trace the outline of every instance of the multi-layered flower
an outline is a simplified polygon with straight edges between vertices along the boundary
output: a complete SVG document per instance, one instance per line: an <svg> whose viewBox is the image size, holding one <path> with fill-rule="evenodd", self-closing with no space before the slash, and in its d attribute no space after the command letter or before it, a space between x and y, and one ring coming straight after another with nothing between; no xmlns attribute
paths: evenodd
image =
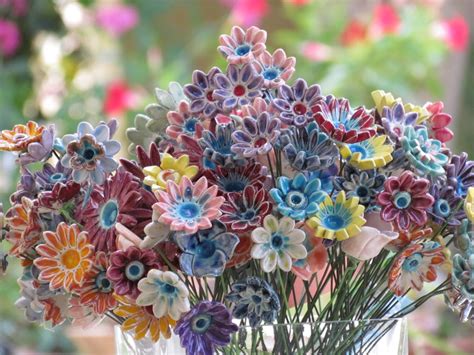
<svg viewBox="0 0 474 355"><path fill-rule="evenodd" d="M194 70L192 77L192 84L188 84L184 86L184 93L190 101L190 111L194 114L203 114L205 117L212 118L220 111L218 103L213 94L217 87L214 79L216 74L222 73L220 69L216 67L212 67L207 74L199 70Z"/></svg>
<svg viewBox="0 0 474 355"><path fill-rule="evenodd" d="M410 126L404 130L404 136L399 139L407 158L413 166L422 175L426 175L432 177L437 177L445 174L443 167L448 162L449 158L441 151L442 145L440 141L429 138L427 130L425 127L417 129Z"/></svg>
<svg viewBox="0 0 474 355"><path fill-rule="evenodd" d="M166 128L166 132L171 138L176 139L182 134L185 134L194 137L198 137L202 134L203 126L200 117L192 112L191 112L190 108L190 104L186 101L182 101L178 104L177 111L172 111L168 112L167 117L169 124L170 125Z"/></svg>
<svg viewBox="0 0 474 355"><path fill-rule="evenodd" d="M263 186L267 178L267 168L257 163L253 163L245 166L226 169L221 167L216 167L216 169L208 169L204 172L209 184L218 186L219 194L224 194L233 192L242 193L246 186L264 187Z"/></svg>
<svg viewBox="0 0 474 355"><path fill-rule="evenodd" d="M277 181L277 187L270 190L270 194L277 205L277 210L283 215L296 220L303 220L315 214L318 210L318 205L324 200L327 195L321 188L321 182L317 178L309 180L303 173L298 173L293 179L283 176L279 177Z"/></svg>
<svg viewBox="0 0 474 355"><path fill-rule="evenodd" d="M462 197L465 197L468 190L471 186L474 186L474 161L469 160L467 153L464 152L459 155L453 155L449 163L445 165L446 175L447 179L447 183L455 189L456 194Z"/></svg>
<svg viewBox="0 0 474 355"><path fill-rule="evenodd" d="M422 226L426 224L427 220L427 211L435 202L433 197L428 193L430 184L428 180L423 178L417 178L411 171L406 171L398 177L394 176L387 179L384 184L384 191L377 196L377 201L382 208L381 212L381 216L383 220L394 223L400 230L405 231L409 229L410 225Z"/></svg>
<svg viewBox="0 0 474 355"><path fill-rule="evenodd" d="M431 241L422 243L412 243L406 248L395 258L389 272L388 279L388 286L397 296L401 296L411 288L421 291L424 282L432 282L436 280L437 276L436 268L440 265L446 262L446 256L444 252L444 247L436 242Z"/></svg>
<svg viewBox="0 0 474 355"><path fill-rule="evenodd" d="M313 120L313 116L312 108L321 98L321 91L319 85L314 84L309 87L304 79L298 78L291 87L284 83L278 90L278 97L273 100L272 105L278 112L278 116L283 123L289 125L294 125L300 127L304 126L308 122Z"/></svg>
<svg viewBox="0 0 474 355"><path fill-rule="evenodd" d="M425 107L430 114L430 115L426 123L428 127L429 133L430 138L436 139L443 143L449 142L454 136L453 132L447 127L452 121L452 116L448 114L443 112L444 106L443 102L439 101L434 103L428 103Z"/></svg>
<svg viewBox="0 0 474 355"><path fill-rule="evenodd" d="M325 133L320 132L316 123L312 122L304 127L295 127L293 126L283 130L279 140L279 144L292 168L299 171L317 171L329 168L338 159L339 153L336 146Z"/></svg>
<svg viewBox="0 0 474 355"><path fill-rule="evenodd" d="M204 130L202 136L199 140L199 144L204 150L202 154L207 160L218 166L222 166L226 168L245 165L246 161L242 158L237 156L238 155L231 150L234 143L232 138L232 134L235 130L235 125L232 123L228 123L224 124L217 124L214 133L209 130Z"/></svg>
<svg viewBox="0 0 474 355"><path fill-rule="evenodd" d="M248 63L257 58L262 54L266 47L265 44L267 36L266 31L262 30L257 27L253 26L245 30L235 25L231 30L231 35L226 35L224 34L219 37L220 46L218 46L218 50L230 64L241 64Z"/></svg>
<svg viewBox="0 0 474 355"><path fill-rule="evenodd" d="M283 49L276 49L273 54L265 50L260 55L254 65L258 73L264 77L264 87L268 89L274 89L279 87L291 78L295 70L296 61L295 57L288 57Z"/></svg>
<svg viewBox="0 0 474 355"><path fill-rule="evenodd" d="M373 137L361 142L349 144L344 144L340 146L340 151L343 158L352 165L362 170L367 170L386 166L387 164L393 160L392 153L394 148L392 144L385 144L388 136L382 135Z"/></svg>
<svg viewBox="0 0 474 355"><path fill-rule="evenodd" d="M55 125L49 125L43 129L40 140L38 141L30 142L24 152L20 154L19 159L20 165L24 166L29 164L47 160L51 156L53 149L55 137Z"/></svg>
<svg viewBox="0 0 474 355"><path fill-rule="evenodd" d="M226 307L222 303L213 301L201 301L195 306L177 322L174 332L180 337L181 346L186 349L187 354L196 354L211 355L215 353L216 347L229 345L231 338L231 334L238 330L238 326L232 322L232 315Z"/></svg>
<svg viewBox="0 0 474 355"><path fill-rule="evenodd" d="M221 275L224 270L226 264L232 256L235 248L239 242L239 238L235 234L226 232L226 228L224 224L218 221L214 221L211 229L197 231L196 233L190 235L185 233L177 233L173 236L175 241L183 252L180 257L180 267L186 274L198 277L209 276L217 277Z"/></svg>
<svg viewBox="0 0 474 355"><path fill-rule="evenodd" d="M158 190L157 193L158 202L152 206L159 214L158 222L170 225L171 230L176 231L184 231L191 234L196 232L201 229L207 229L212 226L211 222L220 217L222 213L220 209L225 200L224 197L217 196L218 188L216 185L208 187L208 182L205 177L201 177L194 185L189 178L184 175L179 185L172 181L168 181L166 191Z"/></svg>
<svg viewBox="0 0 474 355"><path fill-rule="evenodd" d="M63 288L68 292L77 287L81 287L86 279L87 274L91 269L93 265L92 255L95 248L89 243L87 232L80 232L78 225L69 226L64 223L60 223L57 228L56 232L44 232L43 236L45 243L37 246L36 251L40 256L34 260L34 264L40 271L38 278L41 281L49 282L51 290Z"/></svg>
<svg viewBox="0 0 474 355"><path fill-rule="evenodd" d="M381 121L387 135L393 140L397 141L404 136L405 131L407 127L415 127L419 115L415 112L409 112L405 113L404 107L402 103L396 103L391 107L385 107L382 112L382 116Z"/></svg>
<svg viewBox="0 0 474 355"><path fill-rule="evenodd" d="M306 237L305 232L295 228L295 221L287 216L279 220L271 214L264 218L263 227L256 228L252 232L252 238L254 245L251 252L252 258L260 260L263 271L268 273L274 271L277 267L286 272L290 271L292 267L292 259L304 259L307 255L307 251L303 243Z"/></svg>
<svg viewBox="0 0 474 355"><path fill-rule="evenodd" d="M2 130L0 133L0 151L12 151L25 152L30 144L41 142L43 131L47 128L39 125L34 121L30 121L25 125L21 124L13 126L12 130Z"/></svg>
<svg viewBox="0 0 474 355"><path fill-rule="evenodd" d="M354 196L347 199L344 191L340 191L337 195L335 201L330 196L326 196L324 200L319 206L315 214L307 220L307 224L313 231L314 236L326 239L331 239L344 240L356 235L361 232L361 227L365 224L364 213L365 207L359 204L359 198Z"/></svg>

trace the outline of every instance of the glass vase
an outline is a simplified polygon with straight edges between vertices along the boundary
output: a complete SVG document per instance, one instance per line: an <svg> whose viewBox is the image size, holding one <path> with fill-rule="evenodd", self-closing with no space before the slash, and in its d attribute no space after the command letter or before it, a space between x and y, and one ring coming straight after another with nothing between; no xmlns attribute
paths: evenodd
<svg viewBox="0 0 474 355"><path fill-rule="evenodd" d="M233 335L231 343L227 347L218 349L218 353L225 354L339 354L402 355L408 354L407 324L404 318L384 320L336 321L310 323L266 325L255 329L248 327L242 327ZM173 334L169 340L161 339L156 343L152 343L149 339L135 341L132 335L124 333L116 326L116 338L117 354L121 355L130 354L159 354L174 355L185 354L178 337Z"/></svg>

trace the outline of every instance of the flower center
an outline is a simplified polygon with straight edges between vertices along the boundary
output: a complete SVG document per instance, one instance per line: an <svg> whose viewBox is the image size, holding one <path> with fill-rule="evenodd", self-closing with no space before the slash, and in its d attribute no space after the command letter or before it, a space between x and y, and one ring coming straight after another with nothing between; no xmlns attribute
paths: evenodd
<svg viewBox="0 0 474 355"><path fill-rule="evenodd" d="M197 119L193 118L187 120L184 126L184 129L189 133L194 133L196 130Z"/></svg>
<svg viewBox="0 0 474 355"><path fill-rule="evenodd" d="M61 256L61 262L64 266L64 267L68 269L72 269L76 268L79 264L81 259L79 251L75 249L68 249L68 250L64 252Z"/></svg>
<svg viewBox="0 0 474 355"><path fill-rule="evenodd" d="M244 95L246 91L245 87L242 85L237 85L234 89L234 95L239 97Z"/></svg>
<svg viewBox="0 0 474 355"><path fill-rule="evenodd" d="M301 103L298 103L294 105L293 108L294 113L296 113L298 115L304 115L307 111L307 106Z"/></svg>
<svg viewBox="0 0 474 355"><path fill-rule="evenodd" d="M358 188L357 186L356 192L357 196L362 197L367 197L369 194L369 189L365 186L359 186Z"/></svg>
<svg viewBox="0 0 474 355"><path fill-rule="evenodd" d="M239 192L243 191L246 185L243 181L230 181L226 183L225 183L223 187L226 192Z"/></svg>
<svg viewBox="0 0 474 355"><path fill-rule="evenodd" d="M255 217L256 213L254 210L250 209L248 210L246 210L242 215L241 213L241 218L244 220L250 221L251 220Z"/></svg>
<svg viewBox="0 0 474 355"><path fill-rule="evenodd" d="M159 174L159 178L164 181L172 181L177 183L179 182L181 177L179 173L173 170L162 170Z"/></svg>
<svg viewBox="0 0 474 355"><path fill-rule="evenodd" d="M235 54L239 56L243 56L249 53L251 49L251 47L247 44L241 44L243 45L239 45L235 50Z"/></svg>
<svg viewBox="0 0 474 355"><path fill-rule="evenodd" d="M283 245L283 243L284 241L282 236L278 234L273 234L272 237L271 242L271 246L272 244L273 249L280 249Z"/></svg>
<svg viewBox="0 0 474 355"><path fill-rule="evenodd" d="M264 79L269 80L273 80L277 78L279 74L278 70L275 68L267 68L263 73L263 75Z"/></svg>
<svg viewBox="0 0 474 355"><path fill-rule="evenodd" d="M253 302L253 303L258 304L262 302L262 297L261 297L258 295L255 294L251 296L251 298Z"/></svg>
<svg viewBox="0 0 474 355"><path fill-rule="evenodd" d="M171 295L175 293L177 289L173 285L166 283L164 283L161 287L161 291L166 294L169 295Z"/></svg>
<svg viewBox="0 0 474 355"><path fill-rule="evenodd" d="M331 215L326 216L323 221L325 227L331 230L338 230L344 227L345 223L344 224L344 219L340 216L335 214L331 214Z"/></svg>
<svg viewBox="0 0 474 355"><path fill-rule="evenodd" d="M52 183L54 183L59 182L64 180L65 178L64 174L60 173L55 173L49 177L49 181Z"/></svg>
<svg viewBox="0 0 474 355"><path fill-rule="evenodd" d="M112 284L111 283L107 278L105 272L101 272L96 278L96 286L99 290L99 291L103 293L107 293L111 292L112 288Z"/></svg>
<svg viewBox="0 0 474 355"><path fill-rule="evenodd" d="M435 206L435 213L443 217L448 217L451 211L451 209L448 202L444 199L440 199L436 201Z"/></svg>
<svg viewBox="0 0 474 355"><path fill-rule="evenodd" d="M412 272L417 271L417 270L422 262L422 255L418 253L413 255L412 255L405 260L402 266L403 270L408 272Z"/></svg>
<svg viewBox="0 0 474 355"><path fill-rule="evenodd" d="M358 144L351 144L349 147L352 153L359 153L361 154L361 158L364 159L367 157L368 153L366 149L360 145Z"/></svg>
<svg viewBox="0 0 474 355"><path fill-rule="evenodd" d="M192 331L199 334L205 333L208 330L212 323L212 318L210 315L204 314L200 314L193 317L191 324Z"/></svg>
<svg viewBox="0 0 474 355"><path fill-rule="evenodd" d="M212 102L213 100L214 102L213 94L213 90L209 90L206 94L206 96L207 100Z"/></svg>
<svg viewBox="0 0 474 355"><path fill-rule="evenodd" d="M306 206L306 198L304 194L299 191L291 191L287 194L286 198L286 202L289 207L296 209L300 209Z"/></svg>
<svg viewBox="0 0 474 355"><path fill-rule="evenodd" d="M208 240L204 240L198 245L196 249L196 253L201 257L204 258L208 258L215 254L216 248L215 243L212 241Z"/></svg>
<svg viewBox="0 0 474 355"><path fill-rule="evenodd" d="M254 144L256 148L257 147L260 147L266 144L267 143L267 139L265 137L261 137L257 139Z"/></svg>
<svg viewBox="0 0 474 355"><path fill-rule="evenodd" d="M16 143L21 141L27 138L28 136L26 134L22 133L19 133L15 134L13 138L13 142Z"/></svg>
<svg viewBox="0 0 474 355"><path fill-rule="evenodd" d="M135 281L141 279L145 272L145 266L141 262L136 260L131 262L126 266L125 271L125 276L126 276L128 280Z"/></svg>
<svg viewBox="0 0 474 355"><path fill-rule="evenodd" d="M94 149L90 148L87 148L83 153L83 157L87 160L91 160L95 157L96 153Z"/></svg>
<svg viewBox="0 0 474 355"><path fill-rule="evenodd" d="M109 229L115 226L116 223L118 218L119 212L119 208L117 202L114 200L108 200L103 206L100 215L100 222L101 226L105 229Z"/></svg>
<svg viewBox="0 0 474 355"><path fill-rule="evenodd" d="M199 216L200 212L200 208L199 207L196 203L190 202L185 202L187 203L183 203L179 206L178 213L182 218L187 219L193 219Z"/></svg>
<svg viewBox="0 0 474 355"><path fill-rule="evenodd" d="M411 203L411 195L407 192L406 192L402 191L404 192L399 192L395 195L394 202L395 206L399 209L405 209L409 207Z"/></svg>

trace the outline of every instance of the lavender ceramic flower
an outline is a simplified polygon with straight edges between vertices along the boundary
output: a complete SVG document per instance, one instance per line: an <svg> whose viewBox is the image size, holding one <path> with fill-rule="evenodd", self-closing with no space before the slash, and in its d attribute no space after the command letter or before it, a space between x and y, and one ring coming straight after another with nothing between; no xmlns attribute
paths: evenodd
<svg viewBox="0 0 474 355"><path fill-rule="evenodd" d="M195 114L199 114L201 113L206 117L213 118L220 110L218 104L213 94L216 89L215 76L222 73L220 69L216 67L212 67L207 74L201 71L197 70L194 71L192 77L192 84L188 84L184 86L184 93L190 101L190 111Z"/></svg>
<svg viewBox="0 0 474 355"><path fill-rule="evenodd" d="M285 51L282 49L278 49L272 54L265 50L258 58L254 66L259 74L263 75L264 81L264 88L271 89L278 88L291 78L295 70L296 59L293 57L287 57Z"/></svg>
<svg viewBox="0 0 474 355"><path fill-rule="evenodd" d="M464 152L459 155L453 155L450 162L445 166L446 173L447 179L447 183L455 189L456 194L462 197L466 196L468 188L474 185L474 161L468 160L468 155Z"/></svg>
<svg viewBox="0 0 474 355"><path fill-rule="evenodd" d="M299 126L304 126L307 121L311 121L313 117L312 107L321 99L321 91L319 85L314 85L308 86L305 80L300 78L296 80L296 82L291 87L285 84L280 87L278 91L278 97L273 100L273 105L279 113L279 117L284 124Z"/></svg>
<svg viewBox="0 0 474 355"><path fill-rule="evenodd" d="M418 117L418 113L412 112L405 113L404 107L402 103L397 103L391 107L384 107L381 120L386 133L389 137L397 141L404 136L405 129L409 126L414 127L416 124Z"/></svg>
<svg viewBox="0 0 474 355"><path fill-rule="evenodd" d="M221 35L219 39L220 44L218 50L230 64L241 64L248 63L259 56L265 49L265 44L267 36L266 31L262 30L257 27L253 26L244 31L241 27L235 26L231 30L231 35Z"/></svg>
<svg viewBox="0 0 474 355"><path fill-rule="evenodd" d="M456 226L460 225L462 220L467 217L464 211L464 209L459 207L464 200L457 194L452 186L442 186L433 184L430 188L429 192L433 197L435 202L428 212L434 223L441 225L445 223L451 226Z"/></svg>
<svg viewBox="0 0 474 355"><path fill-rule="evenodd" d="M55 129L54 125L50 125L45 129L44 129L41 135L41 140L38 142L34 142L28 145L27 152L20 154L19 159L19 163L24 166L32 163L39 162L45 160L50 157L53 149L55 137Z"/></svg>
<svg viewBox="0 0 474 355"><path fill-rule="evenodd" d="M26 169L21 176L18 184L17 185L16 190L10 197L10 201L14 204L21 204L22 198L25 197L29 199L34 199L39 192L41 187L37 183L35 177Z"/></svg>
<svg viewBox="0 0 474 355"><path fill-rule="evenodd" d="M232 315L222 303L213 301L202 301L195 306L177 322L174 332L180 336L181 346L185 348L187 354L191 355L196 354L211 355L215 353L216 347L229 345L231 339L230 335L238 330L238 326L232 323Z"/></svg>
<svg viewBox="0 0 474 355"><path fill-rule="evenodd" d="M51 190L56 183L64 183L70 180L72 172L72 170L64 167L59 161L55 166L50 165L52 164L47 163L43 165L43 169L35 174L35 179L38 184L42 190Z"/></svg>

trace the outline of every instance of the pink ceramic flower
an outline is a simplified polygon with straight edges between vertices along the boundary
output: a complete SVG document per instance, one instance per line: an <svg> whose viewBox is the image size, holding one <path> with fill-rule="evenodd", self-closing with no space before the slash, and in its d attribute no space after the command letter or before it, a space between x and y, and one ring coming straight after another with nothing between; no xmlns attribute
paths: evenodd
<svg viewBox="0 0 474 355"><path fill-rule="evenodd" d="M167 117L169 124L170 125L166 128L166 132L171 138L176 139L183 134L193 137L200 138L203 128L203 126L199 115L191 112L189 103L183 100L179 103L176 111L172 111L168 112Z"/></svg>
<svg viewBox="0 0 474 355"><path fill-rule="evenodd" d="M114 5L106 5L99 8L96 13L96 20L99 26L112 35L119 36L135 27L139 20L139 15L135 7L121 4L116 4Z"/></svg>
<svg viewBox="0 0 474 355"><path fill-rule="evenodd" d="M170 225L170 229L174 231L183 231L190 234L193 234L202 229L207 229L213 226L211 222L221 216L220 206L224 203L225 197L217 197L218 189L216 185L208 187L208 182L206 178L202 176L194 185L188 177L183 176L179 185L172 181L168 181L166 191L159 190L155 192L159 201L152 207L160 214L158 222Z"/></svg>
<svg viewBox="0 0 474 355"><path fill-rule="evenodd" d="M295 57L288 57L283 49L278 49L272 54L265 50L257 59L255 67L258 73L262 75L264 79L264 87L271 89L279 87L291 78L295 70L296 61Z"/></svg>
<svg viewBox="0 0 474 355"><path fill-rule="evenodd" d="M394 222L399 230L406 231L412 223L419 226L425 225L427 221L427 210L434 204L434 198L428 193L429 185L429 180L422 178L416 178L414 174L410 171L406 171L399 177L393 176L387 179L384 185L384 191L378 195L377 199L379 204L382 208L381 215L382 219L389 222Z"/></svg>
<svg viewBox="0 0 474 355"><path fill-rule="evenodd" d="M17 26L14 22L9 21L0 19L0 56L9 57L15 54L21 43L21 35L19 30Z"/></svg>
<svg viewBox="0 0 474 355"><path fill-rule="evenodd" d="M398 237L398 233L390 231L381 231L375 228L365 226L361 228L361 232L352 238L345 240L341 243L341 247L344 253L362 261L371 259L377 256L385 246Z"/></svg>
<svg viewBox="0 0 474 355"><path fill-rule="evenodd" d="M452 116L446 113L442 112L444 107L443 102L439 101L434 103L429 103L424 107L430 112L431 116L428 118L427 125L429 129L429 134L430 138L433 138L445 143L451 140L454 136L453 132L447 127L452 121Z"/></svg>
<svg viewBox="0 0 474 355"><path fill-rule="evenodd" d="M251 27L245 31L241 28L237 26L234 26L231 31L231 35L221 35L219 39L220 44L218 50L230 64L242 64L247 63L258 57L266 48L265 44L267 36L267 32L254 26Z"/></svg>

